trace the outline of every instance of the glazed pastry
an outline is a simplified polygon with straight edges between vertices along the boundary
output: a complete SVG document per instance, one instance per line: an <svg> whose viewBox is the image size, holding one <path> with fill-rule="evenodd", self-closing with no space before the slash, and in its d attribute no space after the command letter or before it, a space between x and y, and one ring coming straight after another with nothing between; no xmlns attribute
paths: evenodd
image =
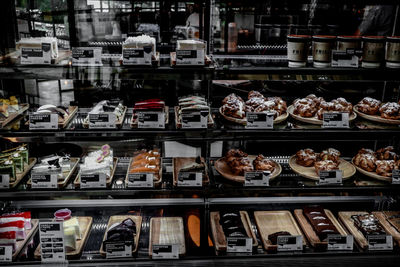
<svg viewBox="0 0 400 267"><path fill-rule="evenodd" d="M245 104L243 100L238 96L234 95L236 94L232 94L228 96L223 100L223 105L221 109L222 113L226 115L226 116L230 116L235 118L242 119L245 117Z"/></svg>
<svg viewBox="0 0 400 267"><path fill-rule="evenodd" d="M381 105L381 101L378 100L370 97L365 97L357 104L358 108L359 111L366 114L372 115L376 115L379 111L379 109Z"/></svg>
<svg viewBox="0 0 400 267"><path fill-rule="evenodd" d="M400 104L393 102L389 102L384 104L383 103L379 109L382 118L389 119L397 120L400 119Z"/></svg>
<svg viewBox="0 0 400 267"><path fill-rule="evenodd" d="M319 108L320 103L326 100L323 99L325 98L319 97L318 98L315 94L311 94L305 97L308 99L311 99L317 108L318 106Z"/></svg>
<svg viewBox="0 0 400 267"><path fill-rule="evenodd" d="M327 150L323 150L318 156L318 160L330 160L337 164L339 163L339 158L341 154L339 151L333 148L328 148Z"/></svg>
<svg viewBox="0 0 400 267"><path fill-rule="evenodd" d="M138 152L136 152L134 157L132 159L129 169L129 173L153 173L154 177L155 180L159 179L159 174L161 166L161 158L158 149L155 149L151 150L142 150Z"/></svg>
<svg viewBox="0 0 400 267"><path fill-rule="evenodd" d="M387 147L377 150L375 154L378 160L398 160L399 158L399 156L397 155L393 146L387 146Z"/></svg>
<svg viewBox="0 0 400 267"><path fill-rule="evenodd" d="M314 167L317 174L319 175L319 172L322 171L328 171L337 170L339 169L337 164L334 162L330 160L321 160L323 161L319 161L315 162Z"/></svg>
<svg viewBox="0 0 400 267"><path fill-rule="evenodd" d="M394 160L377 160L376 163L376 172L379 176L380 175L387 177L392 177L392 170L396 168L396 164Z"/></svg>
<svg viewBox="0 0 400 267"><path fill-rule="evenodd" d="M351 113L353 108L352 104L345 99L343 98L338 98L328 102L324 101L320 102L319 111L318 109L317 115L318 119L322 120L323 118L323 114L326 112L344 112Z"/></svg>
<svg viewBox="0 0 400 267"><path fill-rule="evenodd" d="M249 92L248 95L248 99L255 98L260 98L265 100L265 97L258 91L253 90Z"/></svg>
<svg viewBox="0 0 400 267"><path fill-rule="evenodd" d="M232 162L231 163L231 168L234 174L239 175L244 175L245 172L255 171L251 161L247 158L239 158Z"/></svg>
<svg viewBox="0 0 400 267"><path fill-rule="evenodd" d="M242 104L246 104L245 103L241 97L236 95L236 94L233 93L229 95L224 98L222 102L223 105L226 104L230 103L232 101L238 101L242 103Z"/></svg>
<svg viewBox="0 0 400 267"><path fill-rule="evenodd" d="M238 149L233 149L229 150L226 154L226 156L227 158L232 157L247 157L248 155L248 154Z"/></svg>
<svg viewBox="0 0 400 267"><path fill-rule="evenodd" d="M385 232L380 224L378 219L372 214L371 214L365 213L367 214L353 215L351 217L354 221L355 226L362 232L365 237L369 235L386 235L386 232Z"/></svg>
<svg viewBox="0 0 400 267"><path fill-rule="evenodd" d="M375 171L377 158L376 159L375 154L372 150L366 149L361 149L355 157L354 160L354 164L359 167L367 171L371 172Z"/></svg>
<svg viewBox="0 0 400 267"><path fill-rule="evenodd" d="M256 158L253 162L253 165L255 170L270 171L271 173L274 171L275 167L275 165L273 161L272 161L260 154Z"/></svg>
<svg viewBox="0 0 400 267"><path fill-rule="evenodd" d="M316 160L317 156L315 152L311 149L303 149L305 150L301 150L296 153L296 163L302 166L307 167L313 166Z"/></svg>
<svg viewBox="0 0 400 267"><path fill-rule="evenodd" d="M303 212L312 226L314 230L320 239L322 241L326 239L328 234L340 234L336 227L333 224L326 214L324 209L320 206L309 206L304 208L303 207Z"/></svg>
<svg viewBox="0 0 400 267"><path fill-rule="evenodd" d="M241 216L238 212L228 212L222 213L221 211L220 216L220 225L222 226L224 233L226 237L247 237L247 234L242 221Z"/></svg>
<svg viewBox="0 0 400 267"><path fill-rule="evenodd" d="M295 100L293 104L294 108L294 114L299 115L302 117L313 117L316 113L318 109L316 102L309 98L301 98L303 99L299 99Z"/></svg>

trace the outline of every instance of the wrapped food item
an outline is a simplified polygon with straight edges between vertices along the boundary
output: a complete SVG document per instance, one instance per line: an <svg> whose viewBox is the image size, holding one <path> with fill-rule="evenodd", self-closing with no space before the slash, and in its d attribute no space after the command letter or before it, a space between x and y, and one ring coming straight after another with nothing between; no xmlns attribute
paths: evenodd
<svg viewBox="0 0 400 267"><path fill-rule="evenodd" d="M177 50L199 50L204 49L206 48L206 44L204 41L191 39L189 40L178 40L177 43Z"/></svg>
<svg viewBox="0 0 400 267"><path fill-rule="evenodd" d="M12 252L14 253L16 249L16 243L17 245L16 232L14 231L9 231L7 232L0 232L0 246L12 246Z"/></svg>
<svg viewBox="0 0 400 267"><path fill-rule="evenodd" d="M109 145L103 145L100 149L89 153L86 157L83 158L83 164L80 165L81 174L86 175L104 173L108 179L111 175L114 166L113 155L113 151Z"/></svg>
<svg viewBox="0 0 400 267"><path fill-rule="evenodd" d="M84 121L84 123L88 124L89 122L89 114L101 114L106 112L110 112L114 114L115 114L117 122L118 121L119 121L123 115L124 113L125 108L122 104L121 102L115 101L104 100L97 103L88 114Z"/></svg>
<svg viewBox="0 0 400 267"><path fill-rule="evenodd" d="M134 112L139 111L163 111L165 107L165 102L159 99L147 99L149 100L140 101L135 103L134 108L133 107Z"/></svg>
<svg viewBox="0 0 400 267"><path fill-rule="evenodd" d="M32 228L31 219L31 212L29 211L25 211L27 212L20 212L6 213L1 215L0 218L0 223L4 223L16 221L24 221L24 227L27 231L28 230Z"/></svg>
<svg viewBox="0 0 400 267"><path fill-rule="evenodd" d="M156 53L156 39L147 35L139 35L141 36L132 37L128 37L124 42L122 46L124 48L134 48L138 49L143 48L150 47L153 54L154 56Z"/></svg>
<svg viewBox="0 0 400 267"><path fill-rule="evenodd" d="M36 37L32 38L21 38L21 40L17 42L16 47L16 49L21 51L21 48L37 48L42 49L42 45L46 43L51 45L50 46L51 56L52 59L56 59L58 56L58 49L57 38L51 37Z"/></svg>

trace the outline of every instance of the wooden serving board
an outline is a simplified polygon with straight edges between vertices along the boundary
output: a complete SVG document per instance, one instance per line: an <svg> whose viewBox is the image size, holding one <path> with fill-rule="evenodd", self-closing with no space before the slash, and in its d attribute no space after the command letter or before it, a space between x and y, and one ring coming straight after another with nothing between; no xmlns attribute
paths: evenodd
<svg viewBox="0 0 400 267"><path fill-rule="evenodd" d="M174 108L175 118L175 122L177 130L178 129L182 128L182 124L181 117L179 115L179 108L180 107L176 106ZM214 126L214 118L213 120L211 109L210 112L208 116L208 128L210 128Z"/></svg>
<svg viewBox="0 0 400 267"><path fill-rule="evenodd" d="M316 172L314 166L309 167L305 167L300 165L296 163L296 155L294 155L290 157L289 161L289 165L292 170L296 173L303 177L314 180L318 181L319 180L319 176ZM356 169L353 164L344 160L341 157L339 160L339 170L343 170L343 175L342 179L345 180L350 178L356 173Z"/></svg>
<svg viewBox="0 0 400 267"><path fill-rule="evenodd" d="M113 169L111 173L110 177L107 178L106 182L106 186L109 187L112 183L112 182L117 165L118 161L118 158L114 157L114 164ZM74 185L76 189L79 188L80 188L80 172L79 172L74 181Z"/></svg>
<svg viewBox="0 0 400 267"><path fill-rule="evenodd" d="M76 241L76 248L74 251L66 252L66 256L69 258L74 258L79 256L82 252L84 246L89 235L93 219L92 217L80 216L76 216L78 220L80 228L82 235L82 239ZM41 248L40 244L39 244L34 253L35 260L36 259L40 259L41 257Z"/></svg>
<svg viewBox="0 0 400 267"><path fill-rule="evenodd" d="M178 182L178 175L180 170L184 165L195 162L196 158L194 157L188 157L186 158L181 157L177 158L173 158L173 185L176 186L177 186ZM205 168L205 173L203 176L203 186L208 185L210 181L209 179L208 172L207 163L206 163L204 158L202 157L201 156L201 161L204 162Z"/></svg>
<svg viewBox="0 0 400 267"><path fill-rule="evenodd" d="M384 230L393 237L394 244L398 243L397 244L397 246L400 246L400 232L388 221L387 216L390 216L395 215L400 216L400 212L396 211L398 212L372 212L372 214L376 216L379 220Z"/></svg>
<svg viewBox="0 0 400 267"><path fill-rule="evenodd" d="M116 124L116 128L121 128L123 124L125 116L127 111L127 107L125 106L123 106L124 110L121 117L117 120L115 124ZM89 121L86 122L86 119L85 119L83 123L82 124L83 127L87 129L89 128ZM86 118L87 118L89 117L89 114L88 114Z"/></svg>
<svg viewBox="0 0 400 267"><path fill-rule="evenodd" d="M130 218L135 223L136 227L136 235L134 241L135 243L133 248L132 249L132 253L135 253L138 249L139 240L140 236L142 220L142 216L130 215L114 215L109 218L106 230L104 234L103 241L101 245L100 252L101 256L106 256L106 251L104 250L103 243L106 239L107 235L107 232L113 224L117 223L121 223L126 219Z"/></svg>
<svg viewBox="0 0 400 267"><path fill-rule="evenodd" d="M219 158L214 164L215 169L225 178L229 180L231 180L235 182L244 183L245 181L245 177L243 176L234 174L231 170L230 166L226 163L225 158ZM282 171L282 168L280 164L274 161L273 161L275 164L275 168L273 172L271 174L269 179L272 180L279 176ZM257 157L254 155L249 155L248 158L252 161Z"/></svg>
<svg viewBox="0 0 400 267"><path fill-rule="evenodd" d="M387 124L398 125L400 125L400 120L388 119L383 118L379 115L369 115L362 112L358 109L358 105L354 105L353 109L360 117L370 121Z"/></svg>
<svg viewBox="0 0 400 267"><path fill-rule="evenodd" d="M153 180L154 186L157 186L161 184L162 180L162 168L161 163L160 161L159 177L153 176ZM131 158L129 164L129 165L125 179L125 183L127 186L128 182L128 176L130 173L130 167L132 163L133 159L134 158ZM161 161L161 158L160 159Z"/></svg>
<svg viewBox="0 0 400 267"><path fill-rule="evenodd" d="M31 239L31 238L36 232L38 228L39 220L37 219L31 219L31 222L32 228L28 230L25 230L26 236L27 237L23 240L20 240L16 242L16 247L15 251L12 256L12 259L15 260L22 250Z"/></svg>
<svg viewBox="0 0 400 267"><path fill-rule="evenodd" d="M300 226L311 245L316 248L327 248L328 243L325 241L320 240L320 239L306 217L305 216L302 209L297 209L293 211L295 216ZM338 231L342 236L346 236L348 235L344 228L341 225L337 220L330 210L324 209L325 212L328 218L336 228Z"/></svg>
<svg viewBox="0 0 400 267"><path fill-rule="evenodd" d="M150 258L152 255L153 244L179 244L179 255L183 255L186 254L186 249L184 232L183 217L153 217L150 221L150 231L149 254Z"/></svg>
<svg viewBox="0 0 400 267"><path fill-rule="evenodd" d="M9 113L9 116L6 118L0 118L0 125L2 129L4 127L11 122L20 115L22 114L29 109L29 104L19 104L19 108L17 112Z"/></svg>
<svg viewBox="0 0 400 267"><path fill-rule="evenodd" d="M287 110L291 117L299 121L311 124L317 125L321 125L323 124L323 120L318 119L317 115L316 115L313 117L309 117L309 118L294 114L294 107L295 106L291 105L287 108ZM352 121L356 119L357 115L355 112L352 112L349 116L349 121Z"/></svg>
<svg viewBox="0 0 400 267"><path fill-rule="evenodd" d="M22 173L16 174L16 178L14 182L10 182L10 188L13 188L17 186L21 181L29 172L33 167L36 164L37 160L36 158L29 158L29 162L28 164L24 163L24 170Z"/></svg>
<svg viewBox="0 0 400 267"><path fill-rule="evenodd" d="M286 210L280 211L255 211L254 215L257 226L263 245L266 251L277 251L277 245L273 245L268 238L269 235L278 232L282 231L286 231L295 236L302 235L303 237L303 245L306 246L306 240L297 224L290 211Z"/></svg>
<svg viewBox="0 0 400 267"><path fill-rule="evenodd" d="M388 182L392 182L392 177L388 177L380 175L375 172L370 172L363 169L358 166L354 163L354 157L352 160L352 163L357 170L358 171L364 175L365 175L372 178L383 181Z"/></svg>
<svg viewBox="0 0 400 267"><path fill-rule="evenodd" d="M58 188L60 188L60 189L65 187L67 183L70 179L75 171L79 163L80 158L70 158L70 159L72 162L72 166L70 171L68 172L63 173L63 178L62 180L58 180L57 185L58 183ZM31 179L30 177L27 183L28 187L31 187Z"/></svg>
<svg viewBox="0 0 400 267"><path fill-rule="evenodd" d="M210 213L210 222L213 240L216 251L219 252L226 251L227 249L227 239L225 235L222 227L220 223L220 212L216 211ZM252 238L253 242L252 240L253 247L257 247L258 243L255 235L253 231L252 231L250 219L247 212L245 211L240 211L240 214L243 225L246 231L248 237Z"/></svg>
<svg viewBox="0 0 400 267"><path fill-rule="evenodd" d="M222 107L220 107L219 110L220 114L227 120L238 124L245 125L247 124L247 120L246 117L242 119L236 118L229 116L225 115L222 111ZM274 120L274 124L276 124L280 123L284 121L288 118L289 114L290 113L286 112L285 113L281 115L276 117Z"/></svg>
<svg viewBox="0 0 400 267"><path fill-rule="evenodd" d="M165 125L168 125L169 121L169 107L167 106L164 107L165 119ZM133 113L131 123L131 128L138 128L138 121L135 117Z"/></svg>

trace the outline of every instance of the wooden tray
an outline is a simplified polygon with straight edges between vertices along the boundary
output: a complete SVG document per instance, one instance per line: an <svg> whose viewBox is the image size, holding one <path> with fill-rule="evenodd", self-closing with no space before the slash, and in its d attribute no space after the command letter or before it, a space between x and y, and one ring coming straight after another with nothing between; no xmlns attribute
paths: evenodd
<svg viewBox="0 0 400 267"><path fill-rule="evenodd" d="M217 252L226 251L227 249L227 241L222 227L220 223L220 212L216 211L210 213L210 220L212 235L213 240L215 248ZM253 242L252 240L253 247L257 247L258 243L255 235L253 231L252 231L250 219L247 212L245 211L240 211L241 219L244 227L248 236L248 237L252 238Z"/></svg>
<svg viewBox="0 0 400 267"><path fill-rule="evenodd" d="M392 182L392 177L388 177L380 175L375 172L370 172L363 169L358 166L354 163L354 157L352 160L352 163L357 170L358 171L364 175L365 175L372 178L383 181L388 182Z"/></svg>
<svg viewBox="0 0 400 267"><path fill-rule="evenodd" d="M195 162L196 158L194 157L188 157L186 158L180 157L178 158L173 158L173 185L176 186L177 186L178 182L178 177L179 171L183 165L193 162ZM206 163L204 158L202 156L201 159L205 164L205 174L203 177L203 186L208 185L210 181L209 179L208 172L207 163Z"/></svg>
<svg viewBox="0 0 400 267"><path fill-rule="evenodd" d="M186 254L186 250L184 230L183 220L182 217L153 217L150 221L149 256L152 257L152 250L153 244L180 244L179 255L183 255ZM160 242L160 236L164 234L164 239L170 239L164 242ZM161 229L161 223L168 224L166 229ZM172 234L174 236L167 236Z"/></svg>
<svg viewBox="0 0 400 267"><path fill-rule="evenodd" d="M290 116L299 121L311 124L320 125L324 124L323 123L323 120L318 119L317 115L314 116L309 118L303 117L299 115L294 114L294 106L292 105L290 105L287 110L290 115ZM349 121L352 121L356 119L357 115L355 112L352 112L349 116Z"/></svg>
<svg viewBox="0 0 400 267"><path fill-rule="evenodd" d="M399 247L400 245L400 232L388 221L387 216L393 215L395 214L399 216L400 216L400 212L396 211L397 212L389 212L383 211L385 212L372 212L372 214L376 216L379 220L384 230L393 237L394 244L398 243L397 244Z"/></svg>
<svg viewBox="0 0 400 267"><path fill-rule="evenodd" d="M14 182L10 182L10 188L13 188L17 186L21 181L29 172L33 167L36 164L37 160L36 158L29 158L29 162L28 164L24 163L24 170L22 173L18 174L16 174L16 178Z"/></svg>
<svg viewBox="0 0 400 267"><path fill-rule="evenodd" d="M225 115L222 111L222 107L220 107L219 110L220 114L227 120L238 124L245 125L247 124L247 120L246 118L240 119ZM274 119L274 124L276 124L280 123L284 121L288 118L289 114L288 112L285 113L279 116Z"/></svg>
<svg viewBox="0 0 400 267"><path fill-rule="evenodd" d="M169 122L169 107L167 106L164 107L165 119L165 124L166 126ZM138 123L137 119L135 119L134 113L132 116L131 124L131 128L138 128Z"/></svg>
<svg viewBox="0 0 400 267"><path fill-rule="evenodd" d="M67 259L68 258L74 258L79 256L82 252L84 246L88 238L92 223L93 219L92 217L80 216L76 216L78 220L82 235L82 239L76 241L76 248L75 250L70 252L66 252ZM36 259L40 259L41 257L41 251L40 242L34 253L35 260Z"/></svg>
<svg viewBox="0 0 400 267"><path fill-rule="evenodd" d="M302 209L295 209L294 212L295 217L308 240L313 247L326 249L328 244L326 241L322 241L318 236L311 225L308 220L305 216ZM348 235L344 228L341 225L337 220L330 210L326 209L324 209L325 212L327 216L331 221L333 225L337 228L338 232L343 236L347 236Z"/></svg>
<svg viewBox="0 0 400 267"><path fill-rule="evenodd" d="M269 239L268 240L268 235L281 231L286 231L295 236L299 235L303 235L303 246L307 245L306 244L306 240L291 213L287 210L280 211L255 211L254 215L257 226L263 245L266 251L277 251L277 245L273 245Z"/></svg>
<svg viewBox="0 0 400 267"><path fill-rule="evenodd" d="M0 118L0 125L2 129L4 127L11 122L20 115L22 114L29 109L29 104L19 104L19 109L18 111L13 113L9 113L9 114L8 118Z"/></svg>
<svg viewBox="0 0 400 267"><path fill-rule="evenodd" d="M16 243L16 247L15 251L12 256L12 259L15 260L22 250L26 245L27 242L31 240L31 238L36 232L38 228L39 220L37 219L31 219L31 222L32 228L28 230L25 230L26 236L27 237L23 240L17 241Z"/></svg>
<svg viewBox="0 0 400 267"><path fill-rule="evenodd" d="M112 182L117 165L118 161L118 158L114 157L114 164L113 169L111 173L110 177L107 178L106 182L106 186L109 187L112 183ZM75 189L80 188L80 172L79 172L74 181L74 183Z"/></svg>
<svg viewBox="0 0 400 267"><path fill-rule="evenodd" d="M67 173L63 173L64 179L62 180L58 180L57 185L58 183L58 188L60 188L60 189L65 187L67 183L70 179L75 171L78 165L80 159L78 158L73 158L75 157L69 159L73 162L73 164L71 170ZM28 187L31 187L31 179L30 177L27 183Z"/></svg>
<svg viewBox="0 0 400 267"><path fill-rule="evenodd" d="M294 155L290 157L289 161L289 165L292 170L296 173L303 177L314 180L319 181L319 177L315 171L315 170L314 166L309 167L305 167L300 165L296 163L296 156ZM352 163L346 161L341 158L340 157L339 169L343 171L343 175L342 179L345 180L351 178L356 172L356 170Z"/></svg>
<svg viewBox="0 0 400 267"><path fill-rule="evenodd" d="M170 52L170 63L171 67L201 67L210 65L212 62L211 58L207 55L205 55L205 65L187 65L177 66L176 63L176 52Z"/></svg>
<svg viewBox="0 0 400 267"><path fill-rule="evenodd" d="M245 177L243 176L233 174L230 167L226 162L224 157L219 159L214 163L214 165L215 169L224 177L229 180L231 180L235 182L244 183L245 181ZM270 180L272 180L279 176L282 171L282 168L280 164L274 161L275 165L275 170L271 173ZM248 156L251 161L252 161L257 157L254 155L250 155Z"/></svg>
<svg viewBox="0 0 400 267"><path fill-rule="evenodd" d="M387 124L398 125L400 125L400 120L388 119L383 118L379 115L369 115L362 112L358 110L358 105L354 105L353 109L360 117L370 121Z"/></svg>
<svg viewBox="0 0 400 267"><path fill-rule="evenodd" d="M116 124L116 128L121 128L123 124L125 116L127 111L127 107L125 106L123 106L124 110L121 117L117 120L115 124ZM85 122L85 119L84 122L82 124L83 127L87 129L89 129L89 122ZM86 118L88 118L89 114L88 114Z"/></svg>
<svg viewBox="0 0 400 267"><path fill-rule="evenodd" d="M174 108L175 118L175 122L177 130L178 129L182 128L182 124L181 117L179 115L179 108L180 107L176 106ZM210 112L208 116L208 124L207 122L208 128L210 128L214 126L214 118L213 120L211 109Z"/></svg>
<svg viewBox="0 0 400 267"><path fill-rule="evenodd" d="M78 110L78 106L69 106L68 108L69 112L69 116L64 120L59 117L58 118L58 127L61 129L66 128L77 112ZM29 125L29 119L26 123L26 125Z"/></svg>
<svg viewBox="0 0 400 267"><path fill-rule="evenodd" d="M103 240L104 242L106 240L107 232L112 225L116 223L120 223L126 219L130 218L131 220L135 222L136 228L136 234L134 242L135 242L135 245L132 249L132 254L135 253L138 249L139 240L141 229L142 220L142 216L128 215L114 215L109 218L106 230L104 234ZM103 246L103 242L102 242L100 250L100 254L103 256L106 256L106 251L105 251Z"/></svg>
<svg viewBox="0 0 400 267"><path fill-rule="evenodd" d="M155 179L158 177L154 176L152 177L154 177L153 180L154 186L159 186L161 184L162 180L162 167L160 162L159 178L160 179ZM130 169L131 163L132 165L133 158L130 159L130 160L128 169L126 174L125 181L126 186L128 183L128 177ZM160 159L161 161L161 158Z"/></svg>

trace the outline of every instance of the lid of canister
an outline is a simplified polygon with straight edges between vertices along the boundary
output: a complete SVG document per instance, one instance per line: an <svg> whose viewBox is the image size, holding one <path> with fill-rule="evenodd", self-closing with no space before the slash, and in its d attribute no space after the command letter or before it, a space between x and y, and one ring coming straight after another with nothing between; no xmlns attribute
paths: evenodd
<svg viewBox="0 0 400 267"><path fill-rule="evenodd" d="M290 34L287 36L288 40L290 40L303 41L301 40L307 41L311 39L311 36L309 35L302 35Z"/></svg>
<svg viewBox="0 0 400 267"><path fill-rule="evenodd" d="M386 41L385 40L385 36L363 36L362 39L363 41L372 42L378 43Z"/></svg>
<svg viewBox="0 0 400 267"><path fill-rule="evenodd" d="M390 36L386 37L386 40L387 42L400 43L400 36Z"/></svg>
<svg viewBox="0 0 400 267"><path fill-rule="evenodd" d="M361 36L348 36L342 35L340 36L339 36L336 38L340 41L346 41L350 42L361 41Z"/></svg>
<svg viewBox="0 0 400 267"><path fill-rule="evenodd" d="M324 41L329 42L334 41L336 40L336 36L330 35L316 35L312 36L312 39L316 41Z"/></svg>

